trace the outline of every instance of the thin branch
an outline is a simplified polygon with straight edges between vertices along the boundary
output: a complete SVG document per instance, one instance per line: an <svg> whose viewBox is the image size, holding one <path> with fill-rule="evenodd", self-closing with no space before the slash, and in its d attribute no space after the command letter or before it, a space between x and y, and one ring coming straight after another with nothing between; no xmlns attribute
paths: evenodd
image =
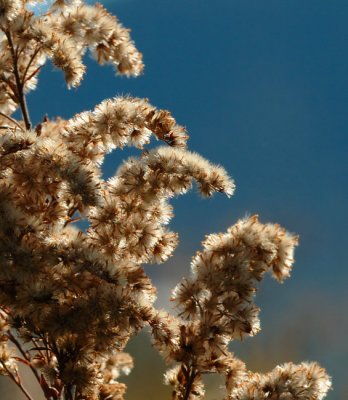
<svg viewBox="0 0 348 400"><path fill-rule="evenodd" d="M69 223L71 223L76 222L82 219L80 218L82 217L75 217L77 218L72 218L67 220L64 225L65 228Z"/></svg>
<svg viewBox="0 0 348 400"><path fill-rule="evenodd" d="M74 400L78 400L78 392L76 386L75 387L75 393Z"/></svg>
<svg viewBox="0 0 348 400"><path fill-rule="evenodd" d="M26 46L22 46L22 47L17 46L17 52L16 50L17 58L18 58L20 57L22 53L26 50Z"/></svg>
<svg viewBox="0 0 348 400"><path fill-rule="evenodd" d="M8 332L8 336L11 342L15 344L15 345L18 349L26 361L28 361L29 365L29 366L31 370L35 376L38 382L40 383L40 378L35 368L31 365L31 361L29 356L28 355L22 347L20 343L9 330Z"/></svg>
<svg viewBox="0 0 348 400"><path fill-rule="evenodd" d="M1 360L0 361L0 362L10 378L19 388L27 398L29 400L34 400L24 386L18 381L14 375L7 367L5 363Z"/></svg>
<svg viewBox="0 0 348 400"><path fill-rule="evenodd" d="M12 38L11 33L7 30L5 34L7 38L11 54L13 63L15 80L16 80L18 101L20 105L23 117L27 131L31 129L31 125L26 99L24 94L23 87L19 74L18 67L18 59L16 55Z"/></svg>
<svg viewBox="0 0 348 400"><path fill-rule="evenodd" d="M40 339L43 343L46 349L46 354L47 360L49 363L51 359L50 348L49 344L48 342L43 334L39 334Z"/></svg>
<svg viewBox="0 0 348 400"><path fill-rule="evenodd" d="M29 69L36 57L39 53L41 49L41 46L38 46L38 47L34 52L29 61L23 74L22 81L22 83L23 87L26 81L31 79L32 76L30 76L27 80L26 78L27 72L28 74Z"/></svg>
<svg viewBox="0 0 348 400"><path fill-rule="evenodd" d="M198 298L194 296L192 296L198 307L200 312L200 316L203 317L204 313L204 311L202 307Z"/></svg>
<svg viewBox="0 0 348 400"><path fill-rule="evenodd" d="M196 375L195 371L192 368L191 372L190 370L188 370L187 375L188 375L188 379L186 383L185 391L184 395L183 400L188 400L191 392L193 383L195 379Z"/></svg>
<svg viewBox="0 0 348 400"><path fill-rule="evenodd" d="M74 206L69 210L68 215L69 219L65 222L64 227L65 228L69 223L74 222L80 219L80 217L75 217L77 218L72 219L72 217L78 209L78 207L76 206Z"/></svg>
<svg viewBox="0 0 348 400"><path fill-rule="evenodd" d="M24 358L28 363L27 365L29 366L35 377L42 389L45 397L49 400L49 398L42 385L42 381L37 371L31 364L30 356L28 356L27 352L22 348L21 344L14 336L9 330L8 332L8 336L11 342L14 343ZM37 343L35 342L33 338L32 339L32 340L35 346L37 346ZM45 356L39 350L39 352L41 354L43 358Z"/></svg>
<svg viewBox="0 0 348 400"><path fill-rule="evenodd" d="M73 386L71 384L67 384L65 387L65 394L66 400L74 400L75 395L73 393Z"/></svg>
<svg viewBox="0 0 348 400"><path fill-rule="evenodd" d="M18 97L17 91L16 84L12 82L10 78L5 78L4 76L2 79L11 90L12 91L12 95L9 93L8 93L13 101L17 103L18 103L17 95Z"/></svg>
<svg viewBox="0 0 348 400"><path fill-rule="evenodd" d="M17 121L11 117L0 111L0 116L1 116L9 120L10 121L23 131L23 129Z"/></svg>
<svg viewBox="0 0 348 400"><path fill-rule="evenodd" d="M42 66L40 66L36 68L29 76L26 80L27 81L29 81L31 79L41 70Z"/></svg>

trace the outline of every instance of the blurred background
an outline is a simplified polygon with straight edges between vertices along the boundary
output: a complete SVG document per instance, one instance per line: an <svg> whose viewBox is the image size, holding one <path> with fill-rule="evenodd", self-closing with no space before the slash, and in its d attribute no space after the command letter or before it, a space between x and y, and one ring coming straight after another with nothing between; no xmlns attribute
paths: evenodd
<svg viewBox="0 0 348 400"><path fill-rule="evenodd" d="M329 393L328 400L344 399L348 396L347 347L348 322L347 207L348 193L348 114L348 2L344 0L214 0L111 0L101 2L129 28L139 50L143 52L146 66L144 75L137 79L115 78L112 68L99 66L87 57L88 73L80 89L67 91L61 74L47 65L41 74L38 90L29 95L28 101L33 121L39 122L46 112L51 118L59 115L68 118L81 111L91 109L105 98L123 94L148 98L152 104L171 111L179 123L186 126L190 134L189 148L227 169L236 182L237 190L231 200L219 194L210 200L203 200L194 192L173 201L176 215L170 227L180 234L181 244L172 258L166 264L145 267L158 289L158 307L170 308L169 300L170 291L183 276L188 275L191 256L198 250L205 234L222 231L247 214L259 214L262 222L278 222L289 230L300 234L300 246L296 253L296 262L291 278L281 285L268 278L261 285L256 301L261 308L261 333L241 343L232 343L231 348L252 370L268 371L278 364L288 361L317 360L332 375L334 390ZM170 399L170 389L161 383L166 366L153 348L146 331L130 342L128 349L135 359L135 369L123 380L129 384L126 400ZM121 161L139 151L127 149L109 154L104 167L105 178L112 176ZM223 398L222 380L208 378L206 400L219 400ZM15 400L23 398L2 380L1 400Z"/></svg>

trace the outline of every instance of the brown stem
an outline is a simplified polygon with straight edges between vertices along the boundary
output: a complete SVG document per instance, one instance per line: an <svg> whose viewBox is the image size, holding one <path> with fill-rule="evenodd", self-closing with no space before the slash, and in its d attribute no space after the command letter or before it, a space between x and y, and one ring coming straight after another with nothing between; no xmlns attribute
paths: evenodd
<svg viewBox="0 0 348 400"><path fill-rule="evenodd" d="M14 74L16 82L17 90L17 99L19 102L27 131L31 129L31 123L30 119L27 105L26 100L23 89L23 85L21 81L18 69L18 58L17 58L11 34L9 31L5 31L9 46L12 58L14 70Z"/></svg>
<svg viewBox="0 0 348 400"><path fill-rule="evenodd" d="M65 390L66 400L74 400L73 392L73 388L71 384L67 384L69 385L66 385Z"/></svg>
<svg viewBox="0 0 348 400"><path fill-rule="evenodd" d="M29 81L30 79L30 77L27 79L26 78L28 72L30 67L35 59L36 57L39 53L41 49L41 46L38 46L36 50L34 52L29 61L23 74L22 83L23 86L28 79Z"/></svg>
<svg viewBox="0 0 348 400"><path fill-rule="evenodd" d="M31 362L30 358L23 348L22 348L21 344L14 336L9 330L8 332L8 336L11 342L14 343L17 348L20 352L26 361L28 361L29 365L29 366L31 370L35 376L39 384L40 384L40 378L37 371L36 370L31 364Z"/></svg>
<svg viewBox="0 0 348 400"><path fill-rule="evenodd" d="M29 400L33 400L33 399L29 393L22 384L18 381L14 375L7 367L5 363L1 360L0 361L0 362L10 378L19 388L27 398Z"/></svg>
<svg viewBox="0 0 348 400"><path fill-rule="evenodd" d="M23 348L21 344L16 338L9 330L7 333L9 339L17 348L26 361L29 363L29 366L35 377L42 389L41 380L35 368L31 365L31 361L30 358L27 353ZM10 313L1 307L1 308L6 314L10 315ZM44 392L45 397L47 398L46 394ZM50 400L49 397L48 400Z"/></svg>
<svg viewBox="0 0 348 400"><path fill-rule="evenodd" d="M1 116L9 120L10 121L22 130L23 130L23 129L17 121L13 118L1 112L0 111L0 116Z"/></svg>
<svg viewBox="0 0 348 400"><path fill-rule="evenodd" d="M42 66L40 66L36 68L33 73L29 75L26 80L27 81L31 80L37 73L41 70Z"/></svg>
<svg viewBox="0 0 348 400"><path fill-rule="evenodd" d="M40 334L39 336L44 345L46 349L46 353L47 361L50 362L51 358L50 352L50 348L48 342L43 334Z"/></svg>
<svg viewBox="0 0 348 400"><path fill-rule="evenodd" d="M198 307L200 312L200 316L203 317L204 313L203 309L198 298L194 296L193 297L193 298L196 303Z"/></svg>
<svg viewBox="0 0 348 400"><path fill-rule="evenodd" d="M68 212L68 214L69 220L68 218L64 225L64 228L70 223L80 219L80 217L78 217L74 219L72 219L72 217L74 214L78 209L78 207L77 206L73 206Z"/></svg>
<svg viewBox="0 0 348 400"><path fill-rule="evenodd" d="M191 370L189 369L187 373L188 377L186 384L185 391L184 395L183 400L188 400L191 392L192 386L194 382L196 376L196 372L192 369Z"/></svg>
<svg viewBox="0 0 348 400"><path fill-rule="evenodd" d="M69 223L71 223L81 220L81 217L77 217L75 218L71 218L66 221L64 225L65 228Z"/></svg>

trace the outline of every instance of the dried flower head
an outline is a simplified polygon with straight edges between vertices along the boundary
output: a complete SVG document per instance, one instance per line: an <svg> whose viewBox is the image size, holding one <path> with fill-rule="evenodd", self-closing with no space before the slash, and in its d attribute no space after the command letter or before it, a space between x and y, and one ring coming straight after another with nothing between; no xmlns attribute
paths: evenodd
<svg viewBox="0 0 348 400"><path fill-rule="evenodd" d="M30 368L47 400L122 400L127 387L118 378L133 368L133 358L123 351L129 339L145 326L150 327L154 345L171 366L164 380L173 387L173 399L196 400L204 397L203 374L218 373L226 377L226 399L285 399L318 400L324 398L332 383L324 370L315 363L285 364L266 374L253 373L227 349L231 341L256 334L260 330L259 311L253 300L258 284L268 270L280 283L290 275L297 238L276 224L261 224L256 216L240 220L225 233L209 235L192 261L192 274L177 285L171 296L179 311L177 316L155 308L156 290L143 268L144 264L164 262L172 255L179 242L178 234L167 228L173 214L170 199L187 192L195 183L201 196L208 197L217 192L232 196L235 185L225 170L186 149L187 133L167 110L157 109L145 99L121 97L105 100L90 111L84 111L66 120L44 118L40 125L32 126L25 95L36 87L42 67L48 59L63 72L68 87L79 86L86 71L83 57L89 50L99 64L112 64L120 75L137 76L143 72L142 57L130 37L129 31L100 5L88 5L79 0L55 0L44 12L38 8L33 13L32 2L25 0L0 0L0 371L17 385L28 400L33 400L19 376L18 361ZM106 181L102 179L101 166L107 153L127 145L144 150L139 157L131 157L120 165L114 177ZM153 136L165 145L149 150L145 148ZM83 218L89 225L83 232L75 223ZM12 115L19 107L24 120L18 120Z"/></svg>

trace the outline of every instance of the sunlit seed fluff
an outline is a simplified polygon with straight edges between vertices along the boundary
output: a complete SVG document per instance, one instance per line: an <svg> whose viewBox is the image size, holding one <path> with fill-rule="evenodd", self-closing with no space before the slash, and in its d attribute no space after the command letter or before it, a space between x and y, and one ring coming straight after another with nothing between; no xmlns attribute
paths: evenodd
<svg viewBox="0 0 348 400"><path fill-rule="evenodd" d="M5 24L13 20L19 13L22 7L22 2L19 0L0 0L0 25Z"/></svg>
<svg viewBox="0 0 348 400"><path fill-rule="evenodd" d="M165 198L173 196L177 194L184 193L190 188L192 179L196 180L201 194L205 196L210 196L216 191L225 193L230 196L233 192L234 184L223 168L214 166L203 158L195 154L181 149L162 147L145 153L140 160L131 160L117 171L118 176L127 188L127 191L136 191L145 194L156 193ZM148 187L141 184L141 180L145 178L150 184Z"/></svg>
<svg viewBox="0 0 348 400"><path fill-rule="evenodd" d="M75 87L79 85L85 72L85 67L82 62L80 52L76 50L76 45L72 42L67 39L63 39L58 41L52 49L52 61L55 66L63 71L68 87Z"/></svg>
<svg viewBox="0 0 348 400"><path fill-rule="evenodd" d="M96 153L107 153L117 147L122 148L127 145L134 145L141 148L149 141L151 131L159 139L164 141L173 146L184 146L187 139L187 135L184 129L178 125L168 112L161 114L161 110L157 110L145 100L136 98L124 97L119 97L104 101L100 104L91 112L85 112L77 115L67 123L64 133L71 145L72 150L82 156L88 157L84 148L88 147L90 153L92 154L93 148L97 149ZM159 116L154 120L156 113Z"/></svg>
<svg viewBox="0 0 348 400"><path fill-rule="evenodd" d="M326 374L325 370L316 363L308 363L304 362L298 365L287 363L279 366L267 374L255 374L251 373L231 390L229 398L237 400L247 400L251 399L264 400L271 398L291 398L321 400L324 398L331 387L331 378Z"/></svg>
<svg viewBox="0 0 348 400"><path fill-rule="evenodd" d="M68 87L78 87L85 73L84 56L89 50L99 63L112 65L118 74L137 77L143 70L142 55L136 48L127 29L101 6L85 4L82 0L60 0L35 5L32 1L0 0L0 357L0 374L12 379L25 392L18 365L30 367L46 399L122 400L127 386L118 381L122 374L128 374L133 366L133 359L123 351L129 340L146 326L150 328L152 343L172 368L165 375L167 383L173 385L172 400L197 400L205 396L202 378L206 374L221 374L225 380L227 400L275 399L322 400L331 386L331 381L325 371L315 363L283 364L267 374L253 373L228 350L230 341L255 335L260 329L259 309L253 301L259 284L268 270L280 283L290 275L297 238L276 224L261 224L256 216L240 220L225 232L206 236L201 250L192 259L192 274L177 285L172 294L176 315L155 308L156 289L147 274L147 264L162 263L172 256L179 242L177 233L171 231L169 225L175 213L169 199L187 192L195 185L202 196L208 197L219 191L231 197L236 186L224 169L185 149L189 135L169 111L156 108L145 99L122 96L104 100L91 111L82 111L66 120L44 116L36 126L32 126L25 95L36 88L42 67L48 59L63 72ZM106 154L132 145L143 150L120 164L114 176L105 182L101 169ZM165 146L146 149L152 135ZM22 119L12 114L18 107L22 113Z"/></svg>
<svg viewBox="0 0 348 400"><path fill-rule="evenodd" d="M142 56L136 48L129 34L129 30L124 28L115 17L110 15L101 5L92 6L84 4L62 8L62 12L58 16L58 23L53 17L52 22L52 26L59 30L61 33L73 39L76 43L81 44L90 48L97 61L102 64L106 62L115 65L119 74L123 74L129 76L138 76L143 70Z"/></svg>
<svg viewBox="0 0 348 400"><path fill-rule="evenodd" d="M133 360L131 356L127 353L121 352L116 352L110 356L107 360L103 361L100 368L103 372L103 381L107 384L112 384L116 383L118 378L122 374L128 375L133 367Z"/></svg>

